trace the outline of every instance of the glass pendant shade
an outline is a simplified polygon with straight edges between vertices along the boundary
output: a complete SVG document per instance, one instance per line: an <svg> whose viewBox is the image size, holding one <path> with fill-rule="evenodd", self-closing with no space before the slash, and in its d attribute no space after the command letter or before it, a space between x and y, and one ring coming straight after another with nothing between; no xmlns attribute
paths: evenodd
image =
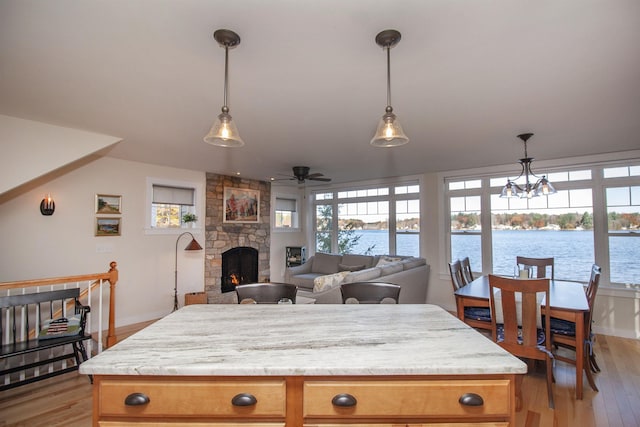
<svg viewBox="0 0 640 427"><path fill-rule="evenodd" d="M217 119L212 126L209 132L204 138L205 142L213 145L225 147L240 147L244 145L244 141L240 137L237 127L231 116L227 113L224 112L217 116Z"/></svg>
<svg viewBox="0 0 640 427"><path fill-rule="evenodd" d="M544 195L544 196L553 194L557 193L557 191L554 187L546 178L546 176L543 176L543 177L539 182L537 185L537 195Z"/></svg>
<svg viewBox="0 0 640 427"><path fill-rule="evenodd" d="M383 115L378 124L376 132L370 143L371 145L379 147L391 147L403 145L409 142L409 139L404 132L400 123L395 114L388 112Z"/></svg>
<svg viewBox="0 0 640 427"><path fill-rule="evenodd" d="M504 198L511 198L518 197L518 195L517 188L510 182L512 181L508 181L508 183L503 188L501 193L499 197Z"/></svg>

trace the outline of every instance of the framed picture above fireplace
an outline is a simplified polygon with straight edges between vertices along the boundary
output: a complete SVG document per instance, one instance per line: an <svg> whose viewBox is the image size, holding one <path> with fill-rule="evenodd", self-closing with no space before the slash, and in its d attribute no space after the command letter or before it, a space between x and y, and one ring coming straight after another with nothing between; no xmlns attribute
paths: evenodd
<svg viewBox="0 0 640 427"><path fill-rule="evenodd" d="M259 208L260 204L260 190L245 189L229 187L225 187L223 194L224 211L223 212L223 223L258 223L260 216Z"/></svg>

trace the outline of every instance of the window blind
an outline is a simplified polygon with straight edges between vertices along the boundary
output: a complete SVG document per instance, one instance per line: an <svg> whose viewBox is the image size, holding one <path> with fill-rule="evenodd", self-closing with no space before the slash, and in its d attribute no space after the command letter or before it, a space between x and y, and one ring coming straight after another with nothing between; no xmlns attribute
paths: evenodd
<svg viewBox="0 0 640 427"><path fill-rule="evenodd" d="M277 211L281 211L296 212L296 200L294 199L282 198L276 198L276 205L275 210Z"/></svg>
<svg viewBox="0 0 640 427"><path fill-rule="evenodd" d="M168 204L177 205L194 206L194 198L195 190L192 188L187 188L167 186L157 185L153 184L153 204Z"/></svg>

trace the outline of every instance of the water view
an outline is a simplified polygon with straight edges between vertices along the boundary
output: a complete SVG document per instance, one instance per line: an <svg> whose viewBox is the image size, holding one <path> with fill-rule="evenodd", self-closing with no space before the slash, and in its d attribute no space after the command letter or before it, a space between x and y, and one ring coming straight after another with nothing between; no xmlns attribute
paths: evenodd
<svg viewBox="0 0 640 427"><path fill-rule="evenodd" d="M555 257L555 277L560 279L588 281L594 258L593 232L584 231L519 230L494 230L492 234L493 244L493 269L496 274L513 274L516 255L535 257ZM640 283L640 265L637 261L640 257L640 242L637 238L622 237L610 239L611 267L611 281L618 283ZM361 236L352 253L364 253L371 247L370 253L376 255L389 254L388 233L384 230L354 230L353 236ZM454 235L452 238L453 258L471 257L473 271L481 271L480 246L480 236L468 235ZM419 256L419 237L414 234L399 234L397 240L397 254Z"/></svg>

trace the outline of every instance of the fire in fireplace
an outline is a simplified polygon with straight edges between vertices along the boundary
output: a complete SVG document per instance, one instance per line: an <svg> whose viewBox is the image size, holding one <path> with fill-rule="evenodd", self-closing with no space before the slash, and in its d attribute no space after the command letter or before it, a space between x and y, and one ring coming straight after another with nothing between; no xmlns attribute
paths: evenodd
<svg viewBox="0 0 640 427"><path fill-rule="evenodd" d="M258 250L250 247L236 247L222 253L222 266L221 289L222 293L227 292L235 291L235 286L248 283L254 283L258 281Z"/></svg>

